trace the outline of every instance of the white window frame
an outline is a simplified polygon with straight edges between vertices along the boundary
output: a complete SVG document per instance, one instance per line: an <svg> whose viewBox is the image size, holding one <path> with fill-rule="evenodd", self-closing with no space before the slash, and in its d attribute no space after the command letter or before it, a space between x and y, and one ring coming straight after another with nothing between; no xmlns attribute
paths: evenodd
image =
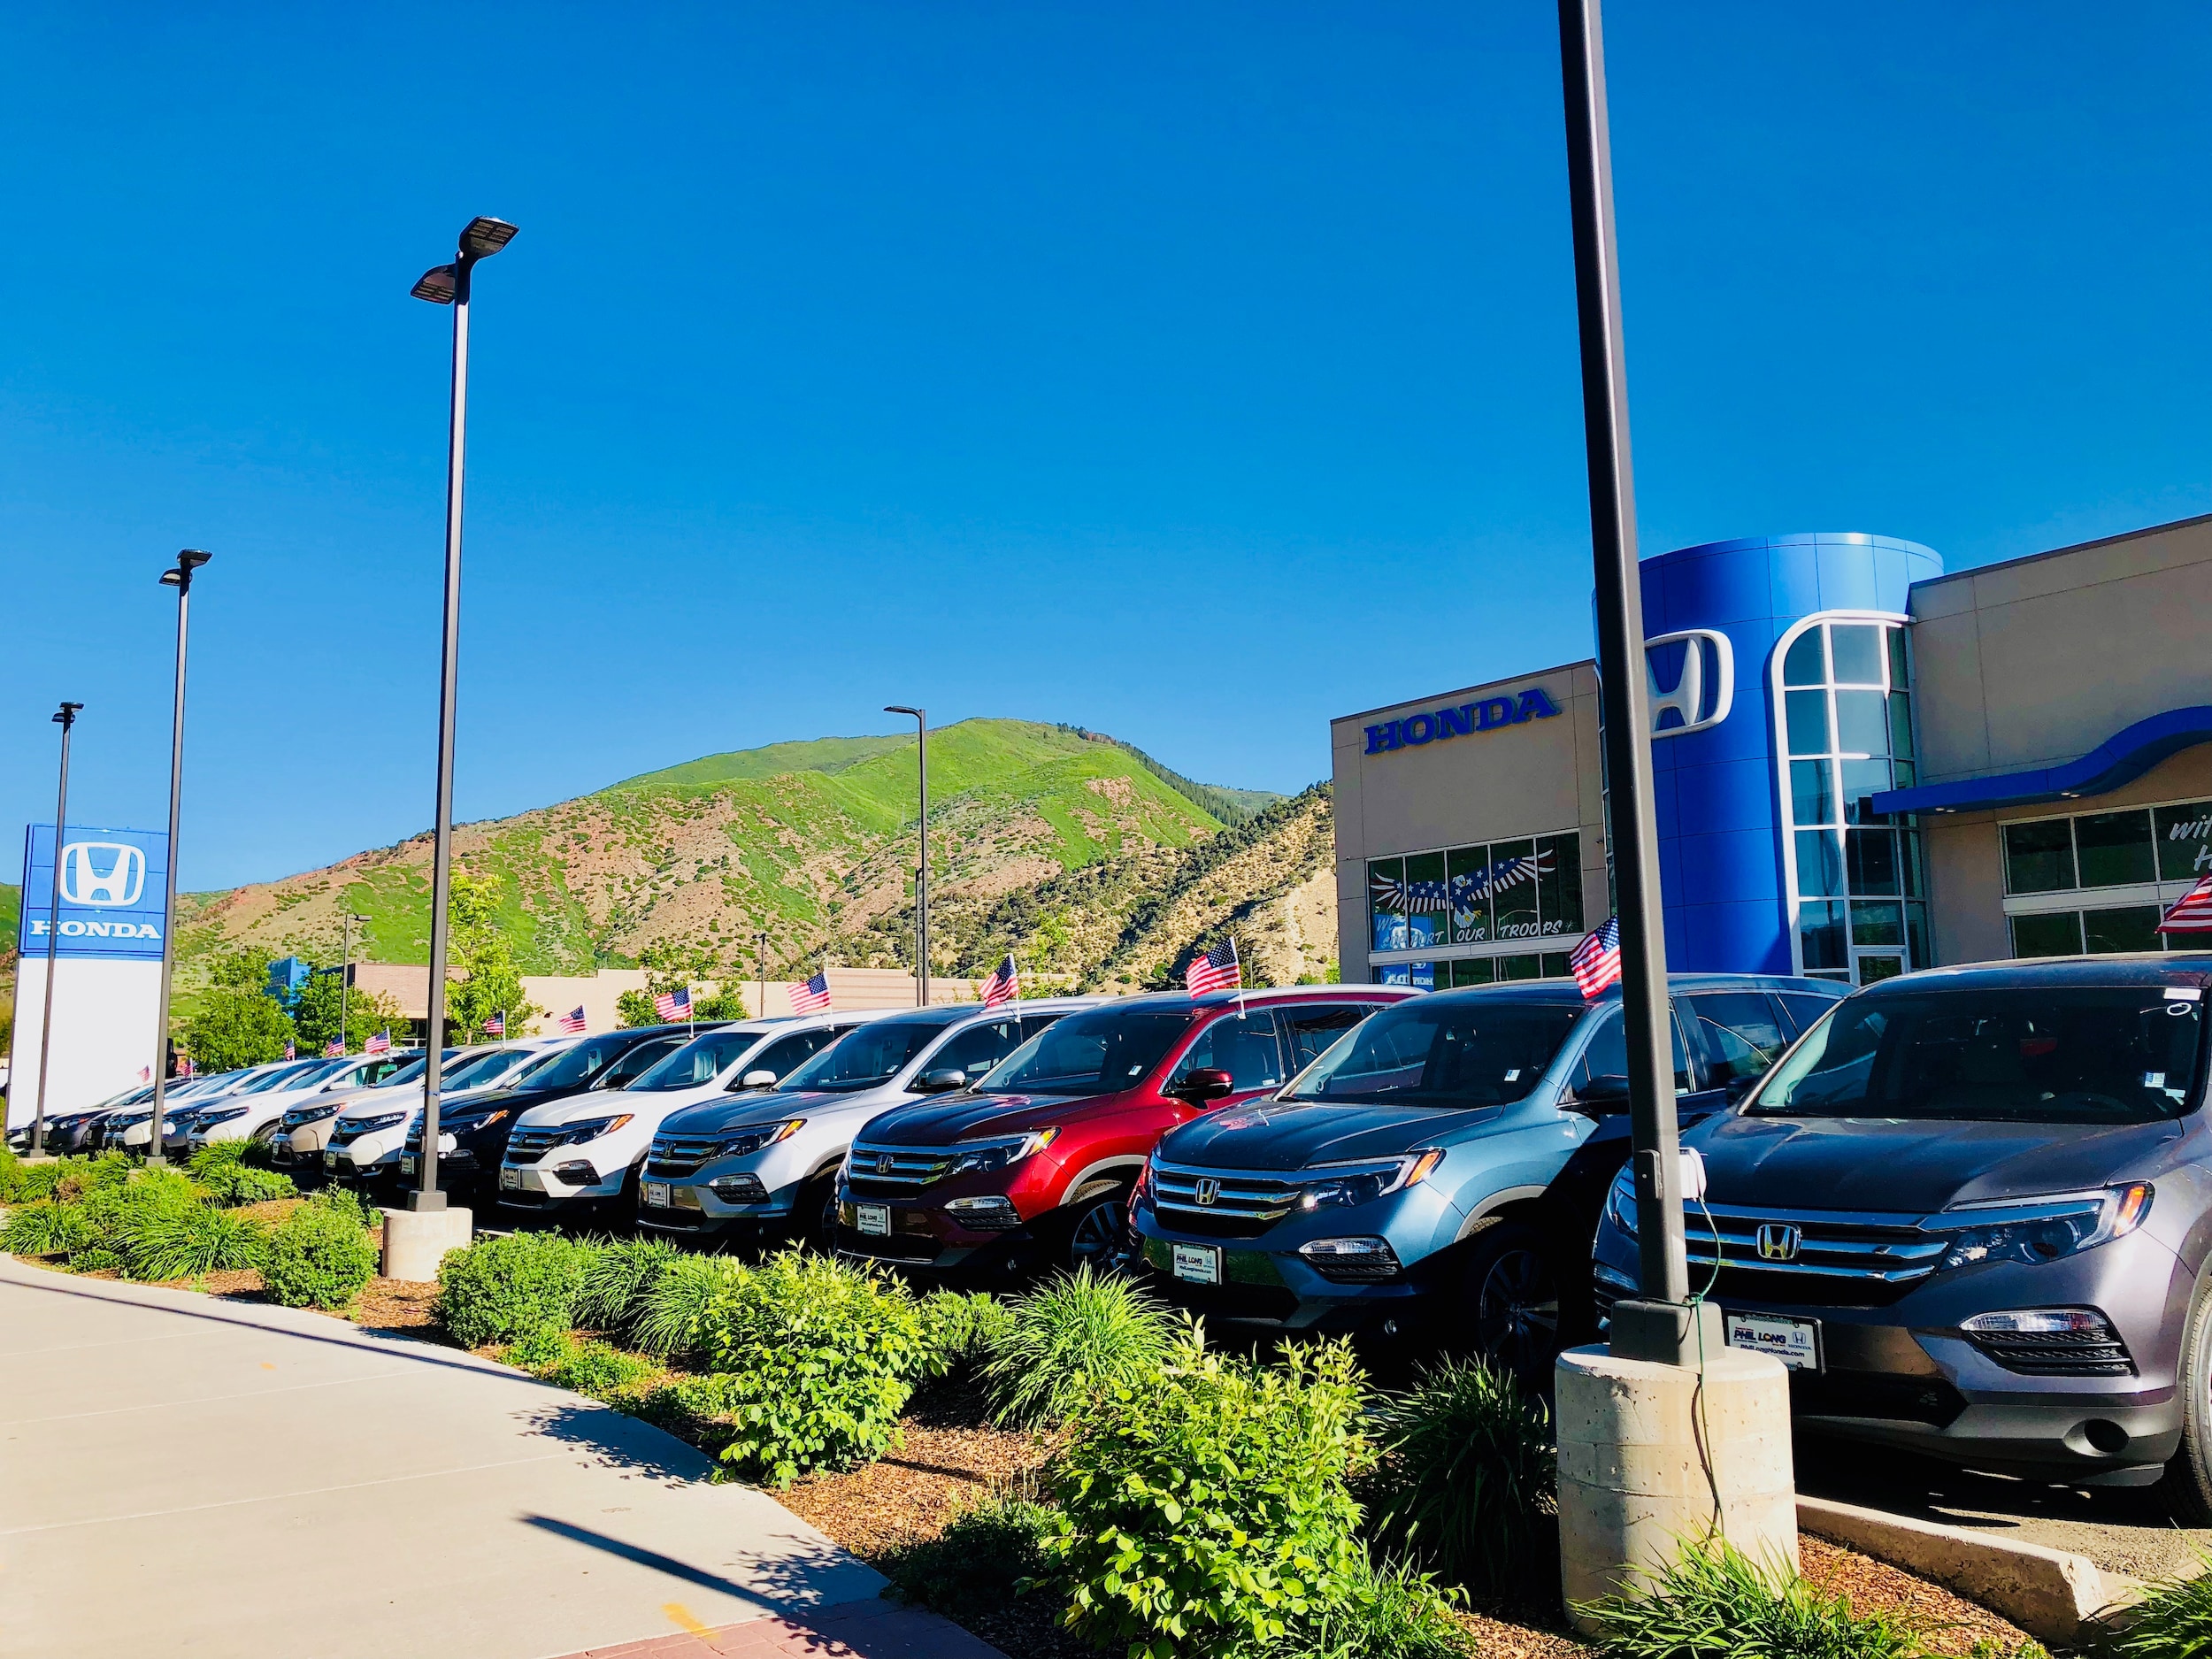
<svg viewBox="0 0 2212 1659"><path fill-rule="evenodd" d="M2011 920L2014 917L2153 905L2167 910L2195 885L2200 876L2159 878L2150 882L2095 887L2080 886L2030 894L2004 893L2001 909L2007 924L2007 947L2012 949ZM1999 818L1995 823L2000 882L2008 887L2009 875L2005 849L2004 830L2012 826L2068 820L2108 812L2142 810L2152 818L2154 869L2157 862L2156 811L2165 808L2195 804L2207 798L2200 794L2159 801L2100 806L2094 797L2073 797L2071 809Z"/></svg>

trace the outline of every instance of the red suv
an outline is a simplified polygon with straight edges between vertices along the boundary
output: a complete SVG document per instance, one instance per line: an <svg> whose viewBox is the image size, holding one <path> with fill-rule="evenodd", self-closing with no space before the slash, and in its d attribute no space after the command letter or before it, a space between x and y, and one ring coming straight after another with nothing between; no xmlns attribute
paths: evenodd
<svg viewBox="0 0 2212 1659"><path fill-rule="evenodd" d="M886 1111L864 1125L846 1161L840 1182L838 1249L851 1256L944 1272L1010 1274L1109 1259L1122 1250L1129 1196L1152 1148L1165 1133L1211 1110L1276 1090L1373 1010L1417 993L1384 986L1325 986L1259 991L1139 995L1068 1015L1025 1043L972 1087Z"/></svg>

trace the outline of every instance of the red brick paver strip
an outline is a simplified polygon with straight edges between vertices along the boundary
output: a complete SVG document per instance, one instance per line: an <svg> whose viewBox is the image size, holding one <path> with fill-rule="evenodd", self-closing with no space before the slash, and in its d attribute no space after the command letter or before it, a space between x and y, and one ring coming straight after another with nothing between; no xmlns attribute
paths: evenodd
<svg viewBox="0 0 2212 1659"><path fill-rule="evenodd" d="M1001 1651L941 1616L926 1610L879 1600L842 1603L803 1617L768 1617L596 1648L565 1659L1006 1659Z"/></svg>

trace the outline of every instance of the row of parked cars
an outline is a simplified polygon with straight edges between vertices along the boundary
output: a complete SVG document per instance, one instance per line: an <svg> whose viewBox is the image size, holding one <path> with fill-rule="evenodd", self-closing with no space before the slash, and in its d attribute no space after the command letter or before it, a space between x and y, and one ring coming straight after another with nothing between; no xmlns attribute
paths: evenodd
<svg viewBox="0 0 2212 1659"><path fill-rule="evenodd" d="M920 1277L1001 1283L1054 1265L1122 1264L1228 1333L1441 1334L1540 1379L1560 1347L1600 1336L1613 1301L1636 1288L1638 1211L1627 1177L1626 1064L1617 994L1586 1002L1570 981L1432 992L1371 985L957 1006L634 1030L464 1049L442 1056L440 1181L513 1221L631 1225L707 1248L795 1237ZM1804 1425L2039 1479L2166 1486L2185 1519L2212 1519L2212 1141L2205 1125L2204 999L2212 957L2178 954L1932 971L1856 991L1816 979L1680 974L1671 982L1676 1087L1686 1145L1703 1158L1707 1197L1687 1217L1694 1279L1722 1307L1729 1341L1780 1356ZM397 1192L419 1176L421 1055L280 1067L178 1087L173 1147L260 1135L279 1164ZM64 1141L144 1145L144 1105L122 1100L94 1127L58 1120Z"/></svg>

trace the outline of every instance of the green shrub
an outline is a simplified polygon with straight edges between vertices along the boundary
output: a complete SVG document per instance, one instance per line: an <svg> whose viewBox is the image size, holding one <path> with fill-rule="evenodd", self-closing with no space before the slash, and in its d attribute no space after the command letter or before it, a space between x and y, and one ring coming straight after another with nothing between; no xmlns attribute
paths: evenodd
<svg viewBox="0 0 2212 1659"><path fill-rule="evenodd" d="M987 1293L961 1293L940 1288L923 1297L919 1304L930 1374L942 1377L963 1366L984 1362L1010 1329L1016 1317L1009 1304Z"/></svg>
<svg viewBox="0 0 2212 1659"><path fill-rule="evenodd" d="M599 1243L585 1271L575 1315L581 1327L628 1337L646 1310L648 1299L654 1284L680 1254L674 1245L664 1240L642 1238Z"/></svg>
<svg viewBox="0 0 2212 1659"><path fill-rule="evenodd" d="M577 1348L577 1339L567 1330L544 1326L531 1332L505 1348L500 1356L503 1363L534 1374L566 1359Z"/></svg>
<svg viewBox="0 0 2212 1659"><path fill-rule="evenodd" d="M1450 1581L1486 1595L1513 1594L1549 1580L1555 1561L1555 1454L1548 1411L1540 1397L1522 1393L1511 1374L1478 1361L1452 1360L1420 1372L1409 1392L1383 1402L1370 1419L1369 1431L1380 1455L1363 1490L1371 1537L1393 1554L1409 1554Z"/></svg>
<svg viewBox="0 0 2212 1659"><path fill-rule="evenodd" d="M701 1341L708 1313L717 1296L748 1277L750 1270L731 1258L686 1254L667 1263L640 1292L641 1304L629 1325L628 1337L637 1349L657 1359L690 1356Z"/></svg>
<svg viewBox="0 0 2212 1659"><path fill-rule="evenodd" d="M88 1248L98 1235L81 1206L44 1199L15 1204L0 1225L0 1251L25 1255L43 1255Z"/></svg>
<svg viewBox="0 0 2212 1659"><path fill-rule="evenodd" d="M338 1186L326 1186L310 1194L305 1202L309 1207L325 1210L347 1218L380 1242L384 1223L383 1213L353 1189Z"/></svg>
<svg viewBox="0 0 2212 1659"><path fill-rule="evenodd" d="M273 1170L256 1167L246 1161L249 1146L245 1141L211 1142L191 1156L188 1167L190 1177L206 1189L214 1202L228 1207L260 1202L296 1195L296 1187L289 1176Z"/></svg>
<svg viewBox="0 0 2212 1659"><path fill-rule="evenodd" d="M896 1438L899 1416L928 1359L918 1310L904 1286L831 1259L791 1249L776 1255L718 1288L702 1320L698 1350L710 1371L723 1375L733 1432L720 1455L779 1487L811 1471L848 1467L879 1455Z"/></svg>
<svg viewBox="0 0 2212 1659"><path fill-rule="evenodd" d="M595 1340L575 1344L567 1355L536 1371L541 1380L603 1402L630 1397L658 1374L651 1361Z"/></svg>
<svg viewBox="0 0 2212 1659"><path fill-rule="evenodd" d="M997 1397L997 1421L1027 1426L1053 1425L1076 1417L1102 1392L1133 1384L1159 1371L1174 1337L1174 1324L1165 1306L1119 1277L1094 1277L1087 1263L1074 1272L1059 1274L1013 1304L1010 1318L995 1336L984 1374Z"/></svg>
<svg viewBox="0 0 2212 1659"><path fill-rule="evenodd" d="M2110 1647L2125 1659L2174 1659L2212 1652L2212 1555L2200 1561L2197 1575L2155 1579L2147 1586L2147 1594L2128 1611L2124 1629Z"/></svg>
<svg viewBox="0 0 2212 1659"><path fill-rule="evenodd" d="M1052 1512L1040 1505L1015 1497L999 1496L959 1513L937 1538L904 1546L877 1563L891 1583L886 1594L904 1601L919 1603L953 1618L1002 1608L1025 1582L1042 1578L1049 1566L1042 1543L1052 1529Z"/></svg>
<svg viewBox="0 0 2212 1659"><path fill-rule="evenodd" d="M184 1205L154 1203L139 1206L126 1215L120 1234L126 1272L132 1279L154 1281L198 1278L211 1271L260 1267L268 1241L268 1231L260 1222L196 1202Z"/></svg>
<svg viewBox="0 0 2212 1659"><path fill-rule="evenodd" d="M677 1375L613 1402L618 1409L696 1445L710 1455L719 1455L735 1432L733 1414L741 1402L736 1397L741 1380L730 1375Z"/></svg>
<svg viewBox="0 0 2212 1659"><path fill-rule="evenodd" d="M1719 1540L1687 1546L1672 1566L1650 1575L1645 1595L1580 1603L1575 1609L1594 1631L1594 1640L1609 1659L1917 1659L1924 1647L1913 1629L1885 1615L1855 1613L1847 1597L1824 1594L1786 1569L1770 1571Z"/></svg>
<svg viewBox="0 0 2212 1659"><path fill-rule="evenodd" d="M27 1167L5 1146L0 1144L0 1204L12 1204L23 1201L21 1189Z"/></svg>
<svg viewBox="0 0 2212 1659"><path fill-rule="evenodd" d="M448 1254L439 1268L438 1314L456 1340L468 1348L517 1340L541 1329L565 1330L573 1324L575 1307L589 1249L562 1235L548 1233L526 1233L483 1240Z"/></svg>
<svg viewBox="0 0 2212 1659"><path fill-rule="evenodd" d="M16 1164L6 1188L0 1191L0 1202L15 1203L52 1197L73 1202L95 1189L123 1186L138 1162L120 1153L108 1153L91 1157L73 1156L35 1164Z"/></svg>
<svg viewBox="0 0 2212 1659"><path fill-rule="evenodd" d="M1451 1616L1448 1601L1425 1575L1406 1563L1379 1568L1362 1556L1352 1572L1343 1604L1322 1609L1308 1624L1296 1627L1273 1647L1269 1659L1472 1659L1477 1650L1470 1632Z"/></svg>
<svg viewBox="0 0 2212 1659"><path fill-rule="evenodd" d="M302 1205L280 1225L269 1240L263 1264L264 1287L273 1301L286 1306L334 1309L349 1304L374 1275L379 1262L376 1244L352 1217L329 1206Z"/></svg>
<svg viewBox="0 0 2212 1659"><path fill-rule="evenodd" d="M1367 1577L1365 1555L1353 1535L1360 1515L1347 1482L1366 1461L1358 1425L1364 1389L1348 1344L1292 1349L1277 1367L1206 1351L1195 1330L1175 1346L1158 1376L1118 1385L1074 1421L1074 1435L1056 1466L1053 1486L1059 1507L1046 1549L1071 1594L1068 1622L1094 1643L1125 1646L1131 1659L1168 1659L1265 1648L1355 1601Z"/></svg>

